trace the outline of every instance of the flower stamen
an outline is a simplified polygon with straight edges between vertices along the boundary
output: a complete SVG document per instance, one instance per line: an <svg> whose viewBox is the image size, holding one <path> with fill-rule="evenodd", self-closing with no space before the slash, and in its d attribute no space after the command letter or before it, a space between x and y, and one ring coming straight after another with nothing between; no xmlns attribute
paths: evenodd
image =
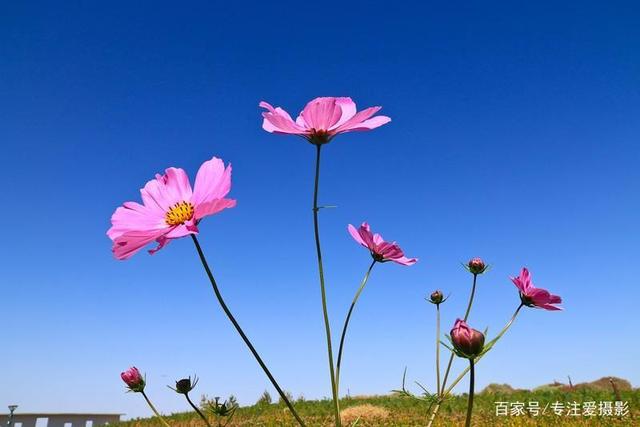
<svg viewBox="0 0 640 427"><path fill-rule="evenodd" d="M180 225L193 218L194 212L194 206L189 202L184 201L177 203L167 212L165 217L165 221L168 225L173 226Z"/></svg>

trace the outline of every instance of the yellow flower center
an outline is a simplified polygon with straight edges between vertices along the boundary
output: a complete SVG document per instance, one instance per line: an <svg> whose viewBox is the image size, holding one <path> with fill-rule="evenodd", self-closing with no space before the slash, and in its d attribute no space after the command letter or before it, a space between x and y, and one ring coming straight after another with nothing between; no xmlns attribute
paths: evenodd
<svg viewBox="0 0 640 427"><path fill-rule="evenodd" d="M194 212L194 206L189 202L183 201L178 203L177 203L166 213L165 220L168 225L173 226L179 225L193 218Z"/></svg>

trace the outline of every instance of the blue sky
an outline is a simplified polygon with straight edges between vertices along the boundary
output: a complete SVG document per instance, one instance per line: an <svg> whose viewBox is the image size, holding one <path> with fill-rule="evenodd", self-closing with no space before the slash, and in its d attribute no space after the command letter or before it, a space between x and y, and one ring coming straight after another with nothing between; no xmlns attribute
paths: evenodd
<svg viewBox="0 0 640 427"><path fill-rule="evenodd" d="M463 313L471 280L459 262L482 255L494 268L481 279L471 325L497 332L519 303L509 277L528 265L535 283L564 297L565 312L554 313L528 309L477 371L477 383L506 382L520 388L571 377L575 383L615 374L639 386L638 347L628 337L640 295L636 269L639 243L640 123L640 9L636 2L539 2L535 4L435 3L391 8L388 2L369 2L366 7L342 2L262 4L225 2L92 4L73 2L10 2L0 11L0 157L5 176L0 282L3 297L0 405L18 403L23 411L105 411L137 416L149 413L140 397L126 394L118 373L133 363L147 374L149 395L163 411L187 410L183 400L164 386L195 372L202 378L196 392L225 396L233 392L242 403L252 403L270 385L219 308L189 239L177 240L153 257L142 253L125 263L113 260L106 232L112 211L125 200L137 200L139 187L169 165L183 167L193 176L201 163L215 154L234 164L233 190L239 206L203 221L200 239L230 307L283 386L294 394L314 398L330 395L312 232L311 201L314 147L297 138L267 134L261 128L259 101L266 100L295 114L315 96L351 96L361 108L379 104L394 121L376 131L340 136L324 149L320 201L339 208L321 212L330 312L335 335L371 258L347 235L346 224L364 221L421 260L414 266L378 265L353 316L343 367L342 390L354 394L385 393L399 386L405 365L411 378L433 385L434 309L422 299L437 287L452 295L442 309L446 328Z"/></svg>

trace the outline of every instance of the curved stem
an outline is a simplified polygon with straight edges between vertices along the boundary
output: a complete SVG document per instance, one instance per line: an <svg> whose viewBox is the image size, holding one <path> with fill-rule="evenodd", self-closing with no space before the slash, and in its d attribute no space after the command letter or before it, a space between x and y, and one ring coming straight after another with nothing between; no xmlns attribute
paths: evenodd
<svg viewBox="0 0 640 427"><path fill-rule="evenodd" d="M301 426L306 426L283 391L265 364L244 332L228 308L219 290L216 282L210 269L198 240L196 236L192 234L191 236L195 245L202 264L206 272L218 301L227 316L247 346L281 397L288 407L292 414Z"/></svg>
<svg viewBox="0 0 640 427"><path fill-rule="evenodd" d="M337 356L336 373L336 387L339 391L340 379L340 375L341 363L345 338L348 326L353 310L358 299L364 288L367 283L368 279L373 268L377 261L374 259L367 271L362 281L360 286L355 295L345 320L341 336L339 348Z"/></svg>
<svg viewBox="0 0 640 427"><path fill-rule="evenodd" d="M197 413L204 421L208 427L212 427L208 420L205 416L200 410L191 400L187 392L185 394L186 399L188 402Z"/></svg>
<svg viewBox="0 0 640 427"><path fill-rule="evenodd" d="M471 427L471 420L473 407L474 391L475 376L474 363L474 359L469 359L470 365L470 373L469 390L468 405L466 418L465 427Z"/></svg>
<svg viewBox="0 0 640 427"><path fill-rule="evenodd" d="M149 406L155 415L161 422L165 427L171 427L159 413L150 400L144 391L140 391Z"/></svg>
<svg viewBox="0 0 640 427"><path fill-rule="evenodd" d="M440 344L439 340L440 334L440 304L436 304L437 315L436 324L436 363L437 385L437 395L439 396L441 391L440 370Z"/></svg>
<svg viewBox="0 0 640 427"><path fill-rule="evenodd" d="M464 320L466 322L470 313L471 308L473 303L476 287L477 278L478 274L473 274L473 283L467 308L465 313ZM445 373L444 378L442 384L442 390L445 388L450 371L454 357L454 353L451 353Z"/></svg>
<svg viewBox="0 0 640 427"><path fill-rule="evenodd" d="M320 164L321 145L318 143L316 154L315 177L313 204L314 233L318 266L322 305L326 336L329 366L331 381L332 393L334 408L335 423L337 427L341 427L340 411L339 407L338 392L334 368L332 345L331 332L329 321L326 296L321 248L319 230L318 212L320 208L318 206L318 199Z"/></svg>

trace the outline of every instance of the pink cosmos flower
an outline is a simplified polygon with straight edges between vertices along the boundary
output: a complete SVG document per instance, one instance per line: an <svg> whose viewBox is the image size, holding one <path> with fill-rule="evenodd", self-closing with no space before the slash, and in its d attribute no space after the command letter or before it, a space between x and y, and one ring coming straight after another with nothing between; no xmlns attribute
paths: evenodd
<svg viewBox="0 0 640 427"><path fill-rule="evenodd" d="M459 351L465 357L473 358L479 355L482 351L484 346L485 338L484 334L477 330L472 328L462 319L457 319L452 330L450 332L451 341L455 349Z"/></svg>
<svg viewBox="0 0 640 427"><path fill-rule="evenodd" d="M114 212L111 219L112 225L107 234L113 241L113 252L116 258L121 260L129 258L149 243L156 241L159 245L148 252L152 254L164 247L170 240L198 233L198 224L201 219L236 205L236 200L225 198L231 187L231 164L226 167L221 159L214 157L202 164L197 174L193 191L185 170L178 168L167 168L164 175L158 175L140 190L143 204L135 202L126 202Z"/></svg>
<svg viewBox="0 0 640 427"><path fill-rule="evenodd" d="M131 391L138 392L143 392L145 385L145 381L143 377L139 371L136 367L130 367L129 369L121 373L121 377Z"/></svg>
<svg viewBox="0 0 640 427"><path fill-rule="evenodd" d="M511 277L512 281L519 290L522 303L530 307L536 307L548 310L561 310L563 309L552 304L558 304L562 302L561 296L550 294L546 289L536 288L531 282L531 277L528 269L523 267L519 277Z"/></svg>
<svg viewBox="0 0 640 427"><path fill-rule="evenodd" d="M415 264L418 258L407 258L400 247L394 242L385 242L380 234L373 234L368 223L364 222L357 230L352 224L348 224L348 230L354 240L366 248L370 250L372 257L379 262L383 262L392 261L407 266Z"/></svg>
<svg viewBox="0 0 640 427"><path fill-rule="evenodd" d="M286 111L279 107L275 107L264 101L260 102L259 106L268 110L262 113L263 119L263 129L272 133L291 134L301 136L316 145L327 143L335 136L341 133L370 130L381 126L391 121L390 117L382 116L371 117L382 108L379 106L373 107L357 112L356 105L350 97L318 97L308 103L295 121L291 117Z"/></svg>

